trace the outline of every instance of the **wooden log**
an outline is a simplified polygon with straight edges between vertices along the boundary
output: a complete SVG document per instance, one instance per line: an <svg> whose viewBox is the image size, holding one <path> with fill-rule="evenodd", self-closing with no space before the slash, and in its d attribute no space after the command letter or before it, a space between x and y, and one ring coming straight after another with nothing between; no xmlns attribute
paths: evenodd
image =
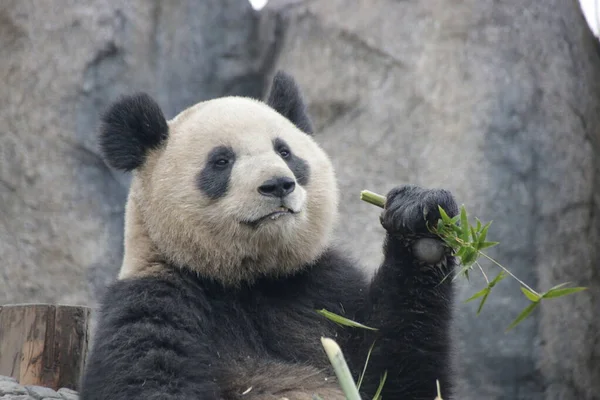
<svg viewBox="0 0 600 400"><path fill-rule="evenodd" d="M78 391L79 382L85 362L88 348L90 314L91 310L87 307L43 304L0 305L0 375L10 376L18 380L21 385L36 385L48 387L57 390L64 387Z"/></svg>

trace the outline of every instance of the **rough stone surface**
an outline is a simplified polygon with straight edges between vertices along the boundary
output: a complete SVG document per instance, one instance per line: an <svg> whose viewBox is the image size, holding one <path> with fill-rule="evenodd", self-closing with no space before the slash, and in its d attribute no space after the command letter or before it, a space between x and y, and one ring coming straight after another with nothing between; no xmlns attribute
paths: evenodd
<svg viewBox="0 0 600 400"><path fill-rule="evenodd" d="M7 394L15 395L27 395L28 391L23 386L19 385L17 381L13 380L0 380L0 395L9 395Z"/></svg>
<svg viewBox="0 0 600 400"><path fill-rule="evenodd" d="M46 387L38 386L25 386L25 387L29 394L31 396L37 400L47 399L54 398L62 398L58 393L51 389Z"/></svg>
<svg viewBox="0 0 600 400"><path fill-rule="evenodd" d="M342 0L270 1L266 11L285 19L285 40L278 66L292 72L306 92L311 113L316 116L317 138L332 156L341 182L341 233L351 239L347 247L372 268L380 261L383 231L378 222L379 209L359 200L359 190L367 189L384 194L395 185L410 183L450 189L472 215L493 223L489 237L502 243L488 253L533 287L545 289L568 280L591 289L571 297L551 300L513 331L503 331L528 303L514 280L505 278L493 291L480 316L476 317L477 302L464 305L462 301L482 287L483 281L475 272L470 284L463 282L457 304L457 370L462 379L456 399L596 399L600 390L600 311L598 256L598 135L600 124L600 63L597 46L574 0L513 0L501 2L489 0L468 0L460 2L379 0L352 2Z"/></svg>
<svg viewBox="0 0 600 400"><path fill-rule="evenodd" d="M34 398L28 395L22 395L14 394L16 395L10 394L5 394L7 395L0 396L0 400L35 400Z"/></svg>
<svg viewBox="0 0 600 400"><path fill-rule="evenodd" d="M79 400L78 392L67 388L62 388L57 391L55 391L50 388L40 386L26 385L25 386L18 384L17 380L11 377L4 376L0 375L0 400Z"/></svg>
<svg viewBox="0 0 600 400"><path fill-rule="evenodd" d="M276 23L263 18L251 8L247 0L211 0L207 1L177 0L169 2L134 0L109 1L105 0L45 2L30 0L7 0L0 3L0 174L0 304L24 302L44 302L88 305L115 276L122 259L123 213L129 178L110 171L98 156L96 141L99 113L120 95L136 90L144 90L154 96L170 118L179 110L200 100L228 94L261 95L265 85L264 76L274 58Z"/></svg>
<svg viewBox="0 0 600 400"><path fill-rule="evenodd" d="M0 376L0 400L79 400L79 394L75 391L70 389L64 388L55 391L49 388L41 386L25 386L19 385L15 379L5 376ZM2 385L10 381L11 386L6 385Z"/></svg>
<svg viewBox="0 0 600 400"><path fill-rule="evenodd" d="M58 390L58 394L59 394L66 400L78 400L79 396L77 392L73 390L66 388L62 388Z"/></svg>

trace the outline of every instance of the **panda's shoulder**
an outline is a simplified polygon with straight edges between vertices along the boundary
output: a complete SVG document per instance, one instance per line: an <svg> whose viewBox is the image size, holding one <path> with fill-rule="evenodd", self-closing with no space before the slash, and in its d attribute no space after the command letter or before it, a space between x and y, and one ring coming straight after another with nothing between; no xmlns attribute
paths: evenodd
<svg viewBox="0 0 600 400"><path fill-rule="evenodd" d="M107 287L101 302L100 311L107 324L117 324L124 323L148 316L156 318L185 314L195 314L199 308L185 305L200 304L207 302L205 293L191 278L178 272L167 272L153 276L131 277L116 281Z"/></svg>
<svg viewBox="0 0 600 400"><path fill-rule="evenodd" d="M361 268L358 261L353 258L343 249L332 246L325 251L315 262L309 269L311 286L316 288L321 287L327 287L329 291L335 290L339 291L339 295L350 293L357 291L367 286L367 280L363 268Z"/></svg>
<svg viewBox="0 0 600 400"><path fill-rule="evenodd" d="M320 267L318 269L321 273L334 279L338 278L340 274L346 276L350 273L350 276L358 271L358 262L353 258L342 248L332 245L331 244L314 263Z"/></svg>

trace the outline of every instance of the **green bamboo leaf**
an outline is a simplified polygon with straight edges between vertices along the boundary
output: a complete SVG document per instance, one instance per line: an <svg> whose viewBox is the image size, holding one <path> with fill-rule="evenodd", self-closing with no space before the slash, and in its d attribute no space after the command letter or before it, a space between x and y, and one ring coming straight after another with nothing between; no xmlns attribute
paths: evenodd
<svg viewBox="0 0 600 400"><path fill-rule="evenodd" d="M492 288L499 282L506 277L506 275L504 271L501 271L489 284L490 289Z"/></svg>
<svg viewBox="0 0 600 400"><path fill-rule="evenodd" d="M478 316L480 313L483 307L483 306L486 301L488 297L490 292L489 293L489 289L488 291L484 296L481 301L476 314Z"/></svg>
<svg viewBox="0 0 600 400"><path fill-rule="evenodd" d="M455 233L454 234L459 238L463 231L462 227L459 226L454 224L448 225L448 231Z"/></svg>
<svg viewBox="0 0 600 400"><path fill-rule="evenodd" d="M467 253L468 249L467 247L461 247L457 246L458 250L456 251L455 256L461 258Z"/></svg>
<svg viewBox="0 0 600 400"><path fill-rule="evenodd" d="M549 289L546 293L551 291L565 286L570 284L572 282L566 282L561 284L560 284L553 287Z"/></svg>
<svg viewBox="0 0 600 400"><path fill-rule="evenodd" d="M530 301L535 302L539 301L541 297L537 294L531 291L524 287L521 287L521 290Z"/></svg>
<svg viewBox="0 0 600 400"><path fill-rule="evenodd" d="M469 271L472 267L468 265L462 265L461 268L456 274L452 280L452 281L457 280L460 275L464 275L467 279L468 280L469 278L468 273Z"/></svg>
<svg viewBox="0 0 600 400"><path fill-rule="evenodd" d="M487 233L492 222L493 221L491 221L486 224L485 224L481 230L480 235L478 239L478 244L480 245L484 243L487 236Z"/></svg>
<svg viewBox="0 0 600 400"><path fill-rule="evenodd" d="M500 243L498 242L478 242L477 248L480 250L498 245Z"/></svg>
<svg viewBox="0 0 600 400"><path fill-rule="evenodd" d="M476 231L479 232L481 231L482 225L480 220L477 217L475 218L476 222Z"/></svg>
<svg viewBox="0 0 600 400"><path fill-rule="evenodd" d="M469 227L466 210L464 206L465 205L462 205L460 211L460 219L461 227L463 230L461 237L465 242L469 242L469 234L470 232Z"/></svg>
<svg viewBox="0 0 600 400"><path fill-rule="evenodd" d="M459 252L461 248L459 244L454 238L450 237L451 238L445 237L447 238L443 238L445 243L455 252L454 254L456 257L456 253L458 250Z"/></svg>
<svg viewBox="0 0 600 400"><path fill-rule="evenodd" d="M357 384L357 389L360 390L361 385L364 378L371 354L374 347L376 341L373 341L372 345L371 345L367 355L364 367Z"/></svg>
<svg viewBox="0 0 600 400"><path fill-rule="evenodd" d="M444 225L443 220L439 219L438 222L437 227L437 231L438 233L442 233L444 230Z"/></svg>
<svg viewBox="0 0 600 400"><path fill-rule="evenodd" d="M559 297L578 292L582 291L587 289L587 287L572 287L574 288L554 289L555 290L551 289L550 290L541 296L544 298L554 298Z"/></svg>
<svg viewBox="0 0 600 400"><path fill-rule="evenodd" d="M483 297L478 307L477 315L479 315L490 293L492 288L501 280L505 278L506 276L502 270L486 287L472 296L472 297L465 301L465 303L476 299L483 296Z"/></svg>
<svg viewBox="0 0 600 400"><path fill-rule="evenodd" d="M452 223L451 218L450 218L442 207L438 205L438 209L441 217L444 223L446 224L450 224Z"/></svg>
<svg viewBox="0 0 600 400"><path fill-rule="evenodd" d="M477 243L477 232L475 231L475 227L471 226L469 226L470 230L471 237L475 243L476 241Z"/></svg>
<svg viewBox="0 0 600 400"><path fill-rule="evenodd" d="M485 287L485 288L479 291L469 298L470 299L465 300L465 303L467 303L476 299L484 295L490 291L489 287Z"/></svg>
<svg viewBox="0 0 600 400"><path fill-rule="evenodd" d="M323 309L321 310L317 310L317 312L325 317L338 324L346 326L366 329L373 330L378 330L375 328L369 327L367 326L346 318L338 315L332 312Z"/></svg>
<svg viewBox="0 0 600 400"><path fill-rule="evenodd" d="M541 302L535 302L533 303L532 303L523 310L519 315L509 326L506 330L507 331L511 330L512 329L530 315L534 310L540 303Z"/></svg>
<svg viewBox="0 0 600 400"><path fill-rule="evenodd" d="M468 248L464 247L465 251L463 257L462 255L461 263L464 265L469 265L473 264L476 260L478 255L477 251L471 248Z"/></svg>
<svg viewBox="0 0 600 400"><path fill-rule="evenodd" d="M384 373L384 374L380 381L380 384L374 396L373 400L382 400L381 393L387 377L387 369Z"/></svg>
<svg viewBox="0 0 600 400"><path fill-rule="evenodd" d="M469 272L472 268L472 265L462 265L462 266L459 272L457 273L456 277L457 277L462 274L463 275L467 278L468 281L469 277Z"/></svg>

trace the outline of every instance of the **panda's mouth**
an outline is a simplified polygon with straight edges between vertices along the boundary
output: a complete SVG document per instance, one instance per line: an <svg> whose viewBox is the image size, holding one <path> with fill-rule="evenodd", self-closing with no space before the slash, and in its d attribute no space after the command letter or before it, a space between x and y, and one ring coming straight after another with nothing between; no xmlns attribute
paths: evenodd
<svg viewBox="0 0 600 400"><path fill-rule="evenodd" d="M296 213L288 207L280 206L274 211L255 220L244 222L253 227L255 227L264 222L277 220L283 216L288 215Z"/></svg>

